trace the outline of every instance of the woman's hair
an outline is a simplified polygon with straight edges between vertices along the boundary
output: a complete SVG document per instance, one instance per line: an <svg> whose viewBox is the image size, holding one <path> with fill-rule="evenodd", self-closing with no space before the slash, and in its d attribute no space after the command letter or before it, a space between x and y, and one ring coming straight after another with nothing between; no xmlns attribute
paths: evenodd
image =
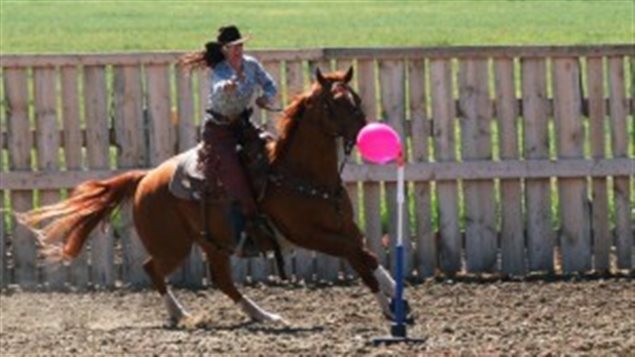
<svg viewBox="0 0 635 357"><path fill-rule="evenodd" d="M208 67L213 68L219 63L223 61L225 57L222 50L223 46L221 43L214 41L210 41L205 44L205 49L201 51L196 51L185 54L179 59L178 63L185 69L194 70Z"/></svg>

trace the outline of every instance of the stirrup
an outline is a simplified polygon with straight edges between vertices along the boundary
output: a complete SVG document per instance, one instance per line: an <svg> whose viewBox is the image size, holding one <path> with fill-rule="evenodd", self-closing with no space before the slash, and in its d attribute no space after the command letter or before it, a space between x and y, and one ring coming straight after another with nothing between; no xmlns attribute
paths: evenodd
<svg viewBox="0 0 635 357"><path fill-rule="evenodd" d="M239 241L234 251L234 254L239 257L244 257L246 258L251 257L255 257L260 256L261 252L258 248L254 242L252 238L250 238L245 231L241 232Z"/></svg>

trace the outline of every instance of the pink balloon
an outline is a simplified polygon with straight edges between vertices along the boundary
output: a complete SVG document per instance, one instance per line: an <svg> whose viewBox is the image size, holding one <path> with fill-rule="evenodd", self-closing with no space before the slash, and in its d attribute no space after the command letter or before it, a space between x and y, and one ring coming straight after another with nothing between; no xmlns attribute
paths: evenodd
<svg viewBox="0 0 635 357"><path fill-rule="evenodd" d="M396 159L401 155L401 141L399 136L396 131L386 124L378 123L370 123L363 127L357 137L357 147L364 159L376 163L383 164Z"/></svg>

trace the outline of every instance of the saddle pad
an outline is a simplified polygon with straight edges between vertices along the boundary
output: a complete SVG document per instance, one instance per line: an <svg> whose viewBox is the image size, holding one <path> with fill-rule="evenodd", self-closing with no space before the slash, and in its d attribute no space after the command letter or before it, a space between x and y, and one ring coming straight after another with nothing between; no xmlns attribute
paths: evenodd
<svg viewBox="0 0 635 357"><path fill-rule="evenodd" d="M168 187L171 193L178 198L188 200L200 200L199 191L204 184L204 177L197 164L198 156L199 144L191 149L182 153L175 157L177 161L177 165Z"/></svg>

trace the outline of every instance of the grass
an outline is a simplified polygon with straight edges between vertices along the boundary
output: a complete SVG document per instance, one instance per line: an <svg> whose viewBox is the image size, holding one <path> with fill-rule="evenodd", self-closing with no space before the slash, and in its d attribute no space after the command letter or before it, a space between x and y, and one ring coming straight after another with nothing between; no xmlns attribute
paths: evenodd
<svg viewBox="0 0 635 357"><path fill-rule="evenodd" d="M342 1L232 1L98 1L0 0L0 53L56 53L177 50L200 48L203 43L215 36L216 29L223 24L235 23L244 31L254 35L249 48L294 48L333 47L484 45L630 43L634 42L635 4L629 0L553 1Z"/></svg>

